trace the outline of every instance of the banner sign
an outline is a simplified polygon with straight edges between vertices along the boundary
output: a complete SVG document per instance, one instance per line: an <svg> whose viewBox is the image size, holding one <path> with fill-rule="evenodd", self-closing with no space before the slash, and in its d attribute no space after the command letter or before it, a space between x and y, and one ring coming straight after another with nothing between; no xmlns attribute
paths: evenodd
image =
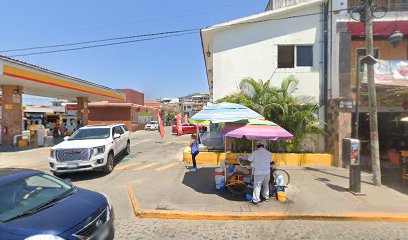
<svg viewBox="0 0 408 240"><path fill-rule="evenodd" d="M375 82L381 84L389 83L397 85L398 83L403 86L408 85L408 61L390 60L378 60L378 63L374 65L375 77ZM364 81L367 82L367 69L365 65L364 77Z"/></svg>
<svg viewBox="0 0 408 240"><path fill-rule="evenodd" d="M77 113L77 104L67 104L65 107L65 113L68 115L76 115Z"/></svg>
<svg viewBox="0 0 408 240"><path fill-rule="evenodd" d="M184 124L188 124L188 116L186 113L184 116Z"/></svg>
<svg viewBox="0 0 408 240"><path fill-rule="evenodd" d="M177 118L177 132L178 136L182 135L182 125L181 121L182 123L182 118L181 113L179 113L176 118Z"/></svg>
<svg viewBox="0 0 408 240"><path fill-rule="evenodd" d="M160 115L158 111L157 115L159 126L159 132L162 139L164 136L164 128L161 116Z"/></svg>

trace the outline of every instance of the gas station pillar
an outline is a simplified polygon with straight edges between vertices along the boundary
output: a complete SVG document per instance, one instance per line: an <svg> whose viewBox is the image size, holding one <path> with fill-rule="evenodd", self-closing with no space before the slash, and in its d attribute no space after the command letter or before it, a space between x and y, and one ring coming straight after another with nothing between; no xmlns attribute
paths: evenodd
<svg viewBox="0 0 408 240"><path fill-rule="evenodd" d="M77 118L80 125L78 128L84 126L88 125L88 118L89 112L88 105L89 99L86 97L77 97Z"/></svg>
<svg viewBox="0 0 408 240"><path fill-rule="evenodd" d="M8 145L12 145L14 136L22 133L22 114L23 116L22 107L22 87L13 85L1 85L2 93L2 99L3 103L1 125L2 145L6 146Z"/></svg>

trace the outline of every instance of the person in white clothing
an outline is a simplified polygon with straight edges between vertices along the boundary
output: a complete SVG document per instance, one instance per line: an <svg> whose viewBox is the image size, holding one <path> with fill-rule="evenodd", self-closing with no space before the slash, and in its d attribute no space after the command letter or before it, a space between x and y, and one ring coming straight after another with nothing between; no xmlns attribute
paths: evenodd
<svg viewBox="0 0 408 240"><path fill-rule="evenodd" d="M258 142L257 146L257 150L255 150L249 158L252 163L252 168L254 176L254 186L252 203L257 204L261 201L260 198L261 188L262 190L262 195L266 202L269 198L269 191L270 169L270 164L272 157L272 153L266 150L264 144Z"/></svg>
<svg viewBox="0 0 408 240"><path fill-rule="evenodd" d="M66 126L65 131L66 131L65 134L66 135L68 136L75 132L76 129L73 123L74 122L70 122L70 124Z"/></svg>

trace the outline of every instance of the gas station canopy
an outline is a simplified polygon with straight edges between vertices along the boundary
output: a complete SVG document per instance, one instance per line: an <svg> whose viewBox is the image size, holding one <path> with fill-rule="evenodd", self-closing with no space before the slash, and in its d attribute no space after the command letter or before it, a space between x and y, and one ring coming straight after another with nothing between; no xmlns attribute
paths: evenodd
<svg viewBox="0 0 408 240"><path fill-rule="evenodd" d="M0 85L14 85L21 86L24 94L71 100L75 100L79 97L85 97L92 101L115 100L125 100L125 94L119 92L107 87L56 72L31 64L3 56L0 56Z"/></svg>

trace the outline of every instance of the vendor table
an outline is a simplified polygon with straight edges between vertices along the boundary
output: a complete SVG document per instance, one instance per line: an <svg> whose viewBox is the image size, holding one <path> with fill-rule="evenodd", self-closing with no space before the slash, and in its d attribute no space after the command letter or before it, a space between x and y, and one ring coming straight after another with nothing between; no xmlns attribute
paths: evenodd
<svg viewBox="0 0 408 240"><path fill-rule="evenodd" d="M408 179L408 150L403 150L405 151L401 151L401 154L403 158L402 167L402 178L404 179Z"/></svg>

